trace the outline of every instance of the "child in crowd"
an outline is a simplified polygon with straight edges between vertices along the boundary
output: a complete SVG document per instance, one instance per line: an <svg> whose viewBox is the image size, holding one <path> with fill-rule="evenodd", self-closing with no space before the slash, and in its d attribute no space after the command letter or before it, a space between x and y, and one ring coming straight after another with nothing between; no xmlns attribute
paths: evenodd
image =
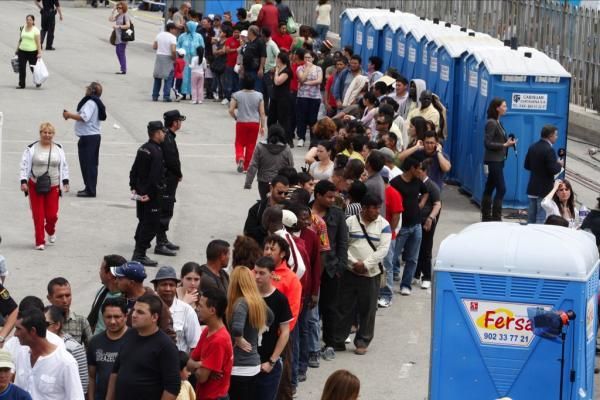
<svg viewBox="0 0 600 400"><path fill-rule="evenodd" d="M202 104L204 99L204 85L205 73L207 68L206 61L204 57L204 48L199 46L196 51L197 55L193 57L190 65L191 71L191 104Z"/></svg>
<svg viewBox="0 0 600 400"><path fill-rule="evenodd" d="M176 400L195 400L196 396L195 391L188 379L190 377L191 373L187 366L189 358L188 354L182 351L179 351L180 369L181 386L180 391Z"/></svg>
<svg viewBox="0 0 600 400"><path fill-rule="evenodd" d="M185 49L177 49L177 57L174 63L174 82L173 89L175 93L175 101L178 101L182 99L186 100L186 95L183 95L180 93L182 84L184 71L185 67L185 56L186 54Z"/></svg>

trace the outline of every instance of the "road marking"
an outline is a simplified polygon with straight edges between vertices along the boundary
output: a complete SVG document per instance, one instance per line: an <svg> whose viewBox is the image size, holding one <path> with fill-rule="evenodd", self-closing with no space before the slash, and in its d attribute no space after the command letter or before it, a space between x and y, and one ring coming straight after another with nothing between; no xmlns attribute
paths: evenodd
<svg viewBox="0 0 600 400"><path fill-rule="evenodd" d="M416 363L411 361L406 363L405 363L401 366L399 374L399 379L407 379L409 375L409 373L411 369L415 364Z"/></svg>

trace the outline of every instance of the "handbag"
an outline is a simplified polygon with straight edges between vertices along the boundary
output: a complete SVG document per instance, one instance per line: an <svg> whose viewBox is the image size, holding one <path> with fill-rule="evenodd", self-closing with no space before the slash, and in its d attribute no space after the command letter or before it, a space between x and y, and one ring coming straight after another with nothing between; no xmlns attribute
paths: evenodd
<svg viewBox="0 0 600 400"><path fill-rule="evenodd" d="M372 249L374 251L378 250L377 249L372 242L369 237L366 230L365 226L360 222L360 218L359 215L356 215L357 220L369 245ZM380 276L380 288L382 288L386 286L387 281L386 276L386 272L381 262L379 264L378 262L379 269L381 273Z"/></svg>
<svg viewBox="0 0 600 400"><path fill-rule="evenodd" d="M46 172L39 176L36 180L36 193L41 194L46 194L50 192L51 188L51 179L49 173L49 169L51 158L52 145L51 145L48 157L47 168ZM32 175L35 176L32 171Z"/></svg>
<svg viewBox="0 0 600 400"><path fill-rule="evenodd" d="M113 29L110 36L109 41L111 45L115 46L116 44L116 31Z"/></svg>
<svg viewBox="0 0 600 400"><path fill-rule="evenodd" d="M295 22L293 17L291 16L287 18L286 25L286 26L288 33L293 34L297 32L297 30L298 24Z"/></svg>
<svg viewBox="0 0 600 400"><path fill-rule="evenodd" d="M19 71L19 63L18 56L14 56L11 60L11 63L12 69L14 73L18 73Z"/></svg>
<svg viewBox="0 0 600 400"><path fill-rule="evenodd" d="M47 68L42 58L39 58L34 66L33 73L33 80L36 85L40 85L44 83L47 79L49 75L48 69Z"/></svg>
<svg viewBox="0 0 600 400"><path fill-rule="evenodd" d="M130 26L127 30L121 30L121 41L126 42L135 41L135 32L133 22L127 16L127 20L129 20Z"/></svg>

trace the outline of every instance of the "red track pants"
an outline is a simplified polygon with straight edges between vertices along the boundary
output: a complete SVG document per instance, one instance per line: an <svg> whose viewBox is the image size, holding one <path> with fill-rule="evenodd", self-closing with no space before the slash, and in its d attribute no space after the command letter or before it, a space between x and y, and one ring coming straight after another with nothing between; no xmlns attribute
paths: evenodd
<svg viewBox="0 0 600 400"><path fill-rule="evenodd" d="M244 160L244 172L248 169L256 145L260 124L257 122L236 122L235 149L235 159L237 164L240 160Z"/></svg>
<svg viewBox="0 0 600 400"><path fill-rule="evenodd" d="M59 197L60 189L58 185L52 187L49 193L45 194L38 194L35 189L36 185L30 178L28 184L30 203L35 231L35 245L37 246L45 244L45 233L52 236L55 232L55 228L58 217L59 201Z"/></svg>

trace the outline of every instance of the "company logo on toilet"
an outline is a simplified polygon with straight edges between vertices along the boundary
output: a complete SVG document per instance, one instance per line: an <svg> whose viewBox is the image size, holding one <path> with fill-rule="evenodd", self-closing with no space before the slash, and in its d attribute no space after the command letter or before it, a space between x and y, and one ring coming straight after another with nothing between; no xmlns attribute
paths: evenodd
<svg viewBox="0 0 600 400"><path fill-rule="evenodd" d="M529 347L534 338L532 324L527 314L527 308L532 307L541 307L550 309L550 306L535 304L511 303L463 299L463 304L476 332L482 344L518 347Z"/></svg>

